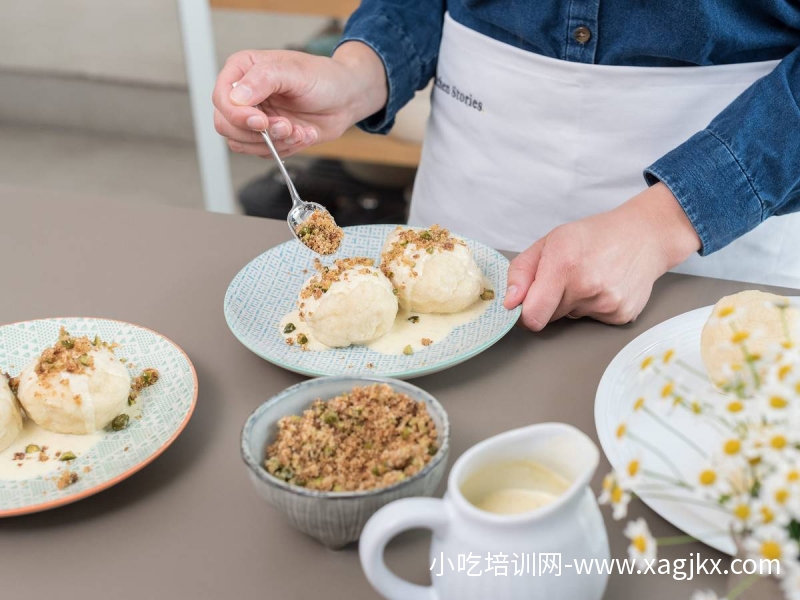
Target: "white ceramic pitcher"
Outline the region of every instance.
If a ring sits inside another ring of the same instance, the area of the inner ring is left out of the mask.
[[[608,578],[594,567],[592,574],[577,574],[575,563],[607,560],[609,556],[608,540],[601,513],[589,485],[599,461],[599,450],[586,435],[569,425],[548,422],[503,433],[473,446],[456,461],[449,476],[448,489],[443,499],[411,498],[393,502],[375,513],[363,530],[359,546],[361,564],[368,580],[379,593],[391,600],[600,600]],[[532,511],[513,515],[500,515],[478,509],[463,496],[461,488],[467,478],[482,468],[514,461],[531,461],[548,468],[568,481],[570,486],[552,503]],[[430,559],[432,586],[419,586],[397,577],[386,566],[383,557],[385,545],[398,533],[415,528],[427,528],[433,531]],[[506,563],[505,576],[502,567],[504,559]]]

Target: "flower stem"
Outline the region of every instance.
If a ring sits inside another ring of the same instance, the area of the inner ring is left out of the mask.
[[[682,535],[680,536],[675,536],[659,538],[656,538],[657,545],[660,547],[688,544],[699,540],[691,535]]]
[[[709,502],[693,498],[680,497],[656,494],[646,494],[647,499],[655,499],[676,502],[697,505],[706,508],[717,510],[726,514],[730,513],[716,504]]]
[[[648,442],[629,432],[626,435],[632,440],[648,450],[660,458],[670,469],[676,477],[676,478],[680,480],[682,476],[679,469],[675,465],[662,451]]]
[[[645,476],[660,480],[685,489],[693,490],[692,486],[680,479],[674,479],[667,476],[663,474],[647,470],[643,470],[642,472]]]
[[[675,363],[688,372],[702,379],[707,381],[708,377],[706,373],[702,372],[680,359],[676,359]]]
[[[699,454],[702,458],[707,459],[708,457],[707,453],[684,434],[679,431],[659,416],[648,407],[644,405],[643,410],[664,428],[683,441]]]
[[[746,578],[740,583],[726,596],[727,600],[733,600],[744,592],[748,588],[754,584],[761,576],[758,572]]]

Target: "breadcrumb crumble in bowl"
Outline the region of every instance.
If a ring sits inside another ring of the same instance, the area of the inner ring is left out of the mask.
[[[387,378],[360,376],[340,376],[312,379],[288,388],[259,407],[250,415],[243,429],[241,451],[251,479],[258,493],[287,519],[291,526],[317,539],[330,548],[337,549],[357,540],[368,519],[381,507],[402,497],[433,496],[445,472],[449,450],[449,422],[443,407],[430,395],[412,384]],[[341,472],[336,472],[337,453],[323,444],[319,457],[314,450],[320,441],[345,443]],[[365,434],[364,444],[372,443],[372,448],[356,448],[359,427],[373,430]],[[285,429],[293,429],[292,444],[281,439],[281,420]],[[272,448],[281,459],[267,467],[268,448]],[[375,412],[369,426],[361,417],[367,417],[367,400],[376,402],[368,409]],[[379,416],[387,406],[397,414]],[[311,477],[317,466],[322,474]],[[327,428],[320,433],[315,427],[323,425]],[[305,411],[309,411],[306,423],[302,423]],[[412,418],[416,418],[413,429],[409,426]],[[303,485],[297,485],[297,476],[301,477]],[[346,420],[344,427],[336,426]]]

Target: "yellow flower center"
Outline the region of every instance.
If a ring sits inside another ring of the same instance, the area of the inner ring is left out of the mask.
[[[719,309],[718,314],[719,317],[727,317],[734,313],[734,307],[730,306],[726,306]]]
[[[611,499],[614,504],[618,504],[622,501],[623,495],[623,490],[620,486],[615,486],[611,493]]]
[[[800,394],[800,382],[797,382],[794,387],[795,392],[796,394]]]
[[[731,338],[732,343],[737,344],[741,343],[745,341],[749,338],[749,333],[742,331],[736,331]]]
[[[785,341],[781,344],[783,348],[788,350],[793,348],[794,346],[794,344],[790,341]]]
[[[695,401],[693,401],[691,405],[691,409],[693,413],[698,414],[702,413],[702,407],[699,402]]]
[[[788,482],[797,482],[800,478],[800,471],[796,470],[790,470],[787,474],[786,478]]]
[[[670,349],[665,352],[663,359],[663,361],[665,364],[671,361],[675,354],[675,353],[674,349]]]
[[[774,514],[772,510],[765,506],[760,509],[762,519],[764,524],[770,524],[774,519]]]
[[[628,473],[630,477],[635,477],[639,471],[640,466],[640,462],[637,460],[632,460],[628,465]]]
[[[788,443],[786,439],[783,435],[778,434],[774,436],[770,439],[770,445],[773,449],[780,450],[786,447],[787,443]]]
[[[642,361],[640,366],[642,371],[646,369],[651,365],[653,361],[652,357],[648,356]]]
[[[635,401],[634,406],[634,411],[638,411],[644,407],[645,401],[644,397],[640,397]]]
[[[641,535],[635,536],[632,540],[632,544],[640,553],[644,553],[647,548],[647,541],[645,537]]]
[[[615,484],[615,480],[613,474],[609,474],[604,477],[602,484],[603,489],[610,492]]]
[[[761,546],[761,553],[764,558],[768,560],[780,560],[782,554],[780,545],[774,541],[764,541]]]
[[[724,445],[724,452],[729,455],[733,455],[738,453],[741,448],[741,442],[736,439],[731,439],[726,441]]]
[[[789,498],[790,494],[786,489],[779,489],[775,492],[774,497],[776,502],[781,505],[785,504]]]
[[[661,391],[661,396],[662,398],[666,398],[671,395],[672,395],[674,388],[674,383],[672,382],[668,382],[668,383],[664,385]]]
[[[787,399],[778,395],[769,397],[769,404],[771,408],[780,410],[786,408],[789,403]]]
[[[739,504],[734,508],[733,513],[736,518],[742,521],[747,520],[750,516],[751,513],[750,508],[747,504]]]
[[[778,377],[780,381],[782,381],[790,374],[792,370],[792,366],[790,365],[785,365],[781,366],[778,372]]]
[[[705,470],[700,473],[699,480],[701,484],[705,486],[709,486],[714,484],[717,478],[716,473],[712,470]]]
[[[625,435],[626,431],[626,425],[623,423],[618,426],[616,433],[617,438],[621,438]]]
[[[738,400],[734,400],[727,405],[727,410],[732,413],[736,413],[740,412],[745,408],[742,402]]]

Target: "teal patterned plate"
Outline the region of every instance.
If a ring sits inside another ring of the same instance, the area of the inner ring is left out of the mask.
[[[257,355],[285,369],[309,376],[350,375],[362,374],[407,379],[447,369],[478,355],[502,338],[519,318],[520,309],[506,310],[502,305],[502,296],[507,286],[508,259],[495,250],[476,241],[466,240],[478,265],[497,293],[483,314],[474,321],[457,327],[444,339],[410,356],[379,353],[364,346],[355,346],[311,352],[286,344],[279,331],[279,323],[286,314],[294,309],[298,292],[313,270],[314,253],[293,239],[267,251],[250,262],[234,278],[225,295],[224,311],[228,326],[240,342]],[[337,257],[363,256],[373,258],[378,263],[384,242],[396,225],[370,225],[345,228],[345,237]],[[332,262],[333,258],[323,258],[323,263]]]
[[[186,426],[195,407],[198,389],[196,373],[187,355],[170,340],[146,328],[115,320],[92,318],[55,318],[29,321],[0,326],[0,370],[16,376],[28,362],[57,340],[59,329],[62,325],[73,335],[99,336],[105,341],[118,343],[117,355],[126,359],[132,376],[138,375],[144,367],[157,368],[161,377],[156,384],[142,391],[140,397],[141,419],[132,419],[126,430],[105,434],[97,444],[69,464],[69,469],[79,474],[79,481],[62,490],[58,489],[52,473],[33,476],[27,479],[0,479],[0,517],[16,516],[50,509],[80,500],[110,487],[142,469],[168,448]]]

